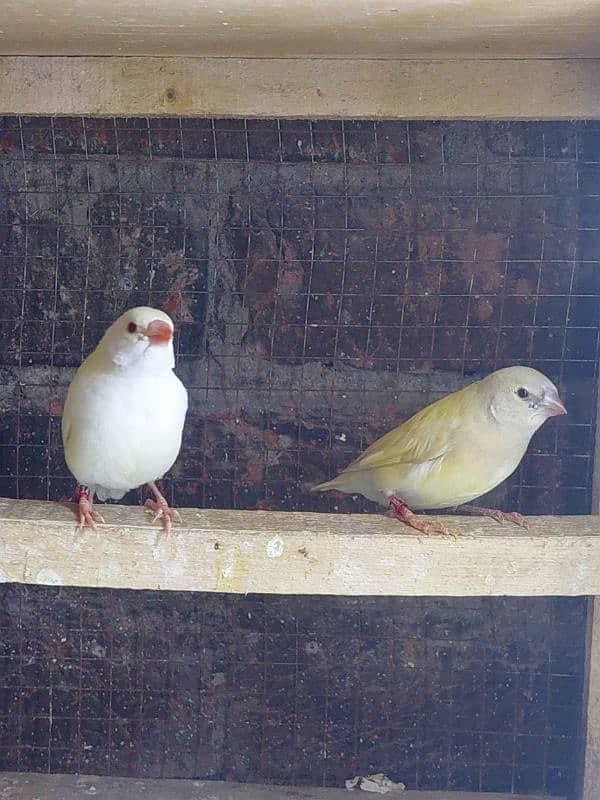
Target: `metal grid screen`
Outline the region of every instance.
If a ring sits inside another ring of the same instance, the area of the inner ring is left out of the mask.
[[[519,472],[494,494],[496,503],[528,513],[589,513],[599,351],[600,267],[600,127],[598,123],[328,122],[241,120],[52,119],[0,117],[0,495],[55,499],[73,490],[60,443],[60,417],[65,391],[74,370],[115,316],[129,306],[148,303],[168,309],[177,323],[177,367],[192,398],[182,453],[165,487],[176,504],[203,507],[374,511],[360,498],[309,495],[307,486],[340,470],[369,442],[432,400],[497,367],[521,362],[539,368],[559,384],[570,414],[540,429]],[[581,601],[283,599],[9,588],[3,590],[0,648],[0,764],[12,768],[338,784],[357,770],[383,771],[413,787],[566,792],[573,786],[582,675],[584,609]]]

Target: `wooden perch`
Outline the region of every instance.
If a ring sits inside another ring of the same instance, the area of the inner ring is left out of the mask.
[[[386,119],[594,119],[600,104],[600,59],[523,59],[464,61],[443,60],[419,61],[366,59],[114,57],[50,57],[0,56],[0,114],[52,115],[228,117]]]
[[[248,783],[221,782],[208,780],[138,779],[102,776],[55,775],[12,773],[0,774],[0,789],[3,800],[29,800],[33,797],[43,797],[47,800],[79,800],[83,797],[93,796],[95,800],[115,800],[126,797],[130,800],[240,800],[346,800],[350,798],[373,797],[382,796],[359,792],[350,795],[346,789],[306,787],[302,786],[270,786]],[[389,800],[564,800],[564,798],[509,794],[442,791],[409,791],[392,792],[383,796]]]
[[[600,521],[598,517],[530,517],[528,530],[482,518],[445,517],[447,523],[457,537],[423,536],[380,514],[362,515],[182,509],[184,522],[167,538],[141,507],[101,506],[107,524],[99,527],[99,533],[76,531],[75,518],[68,509],[54,502],[0,500],[0,581],[52,585],[246,593],[356,595],[454,596],[501,595],[600,595]]]

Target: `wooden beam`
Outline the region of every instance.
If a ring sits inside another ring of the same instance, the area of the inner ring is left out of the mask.
[[[209,800],[346,800],[350,797],[362,795],[361,791],[349,796],[347,789],[305,787],[301,786],[271,786],[255,784],[196,780],[139,779],[99,776],[54,775],[27,773],[1,773],[0,778],[0,788],[3,800],[29,800],[33,797],[42,797],[46,800],[79,800],[83,797],[93,796],[95,800],[113,800],[124,797],[130,800]],[[455,791],[409,791],[391,792],[384,796],[390,800],[565,800],[557,796],[549,797],[513,794],[483,793]]]
[[[592,514],[596,514],[600,515],[600,378],[597,393],[597,407],[595,419],[596,421],[596,429],[594,453],[594,460],[592,482]]]
[[[586,657],[584,687],[583,720],[583,735],[584,745],[582,757],[580,794],[581,800],[598,800],[600,784],[600,593],[596,592],[588,601],[586,641]],[[600,383],[598,389],[598,407],[596,417],[596,434],[593,477],[592,482],[592,512],[600,522]]]
[[[97,533],[75,531],[75,520],[69,509],[54,503],[0,500],[0,582],[242,593],[439,596],[520,595],[577,595],[600,594],[600,527],[596,517],[531,517],[528,531],[486,519],[446,517],[446,522],[456,534],[456,539],[446,536],[420,536],[396,521],[377,514],[360,515],[183,509],[184,524],[166,538],[159,525],[151,525],[142,508],[108,505],[102,508],[107,523]]]
[[[598,56],[598,26],[600,19],[598,4],[587,0],[505,0],[499,3],[488,0],[352,0],[321,0],[309,2],[266,0],[249,2],[213,0],[129,0],[125,3],[120,0],[3,0],[0,33],[0,53],[49,55],[168,55],[289,58],[313,56],[390,58],[580,56]]]
[[[307,118],[504,119],[568,119],[597,117],[600,112],[600,60],[561,60],[391,61],[371,60],[108,57],[27,57],[0,57],[0,114],[132,116],[202,116]]]
[[[582,773],[581,800],[598,800],[598,788],[600,784],[600,601],[598,595],[588,600],[586,642],[586,654],[583,717],[583,739],[584,743]]]

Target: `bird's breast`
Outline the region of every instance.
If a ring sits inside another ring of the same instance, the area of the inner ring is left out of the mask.
[[[72,382],[65,410],[65,419],[70,431],[65,451],[69,467],[79,481],[93,485],[129,489],[160,477],[170,468],[180,450],[182,429],[187,408],[187,398],[185,390],[174,374],[170,372],[168,376],[124,376],[102,375],[82,376],[82,380]]]
[[[504,481],[517,467],[523,455],[523,450],[507,450],[502,447],[488,449],[475,446],[459,446],[449,453],[434,461],[419,465],[409,477],[409,494],[413,494],[413,506],[417,509],[445,508],[470,502],[490,491]]]

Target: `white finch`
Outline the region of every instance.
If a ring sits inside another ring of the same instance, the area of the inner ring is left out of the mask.
[[[62,435],[67,465],[78,483],[75,499],[78,504],[80,527],[88,526],[96,531],[96,521],[104,521],[93,505],[94,492],[100,500],[119,499],[129,490],[147,484],[156,499],[146,501],[146,506],[162,521],[165,532],[169,534],[172,520],[181,521],[178,511],[171,509],[155,484],[172,466],[179,453],[188,401],[186,389],[174,373],[173,322],[167,314],[149,307],[137,307],[127,311],[110,326],[96,348],[79,367],[69,387],[62,419]]]
[[[428,533],[442,533],[447,531],[441,524],[416,516],[411,510],[458,507],[463,513],[490,516],[500,522],[507,520],[525,526],[525,520],[520,514],[463,505],[495,488],[517,468],[535,431],[550,417],[567,413],[552,382],[540,372],[527,367],[517,366],[499,370],[482,379],[427,406],[404,423],[377,440],[339,475],[332,480],[314,487],[315,491],[338,490],[345,493],[357,493],[388,507],[391,514],[415,529]]]

